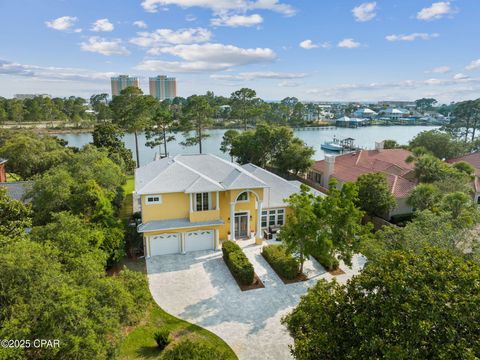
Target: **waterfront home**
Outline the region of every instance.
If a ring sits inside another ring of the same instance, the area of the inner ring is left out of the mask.
[[[397,120],[403,117],[408,116],[408,112],[406,111],[395,108],[387,108],[389,109],[381,110],[380,113],[381,118],[386,119],[393,120]]]
[[[476,203],[480,205],[480,152],[476,152],[464,156],[448,160],[448,162],[452,164],[462,161],[467,162],[475,168],[475,174],[474,178],[472,182],[473,194],[473,198]]]
[[[339,187],[348,182],[355,182],[362,174],[380,172],[385,174],[391,193],[396,197],[396,206],[387,217],[390,217],[395,215],[408,214],[413,211],[412,207],[407,204],[407,200],[416,183],[414,176],[414,165],[405,161],[411,152],[404,149],[383,149],[383,142],[376,143],[375,150],[362,150],[338,156],[326,155],[324,160],[316,161],[308,175],[309,179],[321,186],[327,188],[329,183],[332,178],[336,179]]]
[[[299,192],[300,186],[298,182],[288,181],[252,164],[242,166],[209,154],[179,155],[154,161],[137,169],[135,173],[135,189],[134,198],[139,204],[141,215],[141,223],[136,230],[143,234],[145,255],[150,256],[179,253],[201,250],[218,249],[223,241],[230,240],[255,238],[258,243],[262,241],[264,229],[277,228],[285,223],[288,210],[284,200],[294,193]]]
[[[359,126],[364,126],[366,123],[366,119],[354,118],[352,118],[347,116],[343,116],[335,120],[335,123],[337,127],[342,127],[355,128]]]
[[[356,110],[353,114],[356,118],[360,118],[365,119],[363,118],[372,119],[377,116],[377,112],[374,111],[368,108],[363,108]]]

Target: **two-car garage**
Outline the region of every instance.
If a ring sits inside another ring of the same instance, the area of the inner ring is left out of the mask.
[[[148,242],[147,247],[149,256],[165,255],[170,254],[184,253],[193,251],[208,250],[215,249],[215,230],[204,229],[206,230],[194,230],[181,233],[165,233],[148,237]]]

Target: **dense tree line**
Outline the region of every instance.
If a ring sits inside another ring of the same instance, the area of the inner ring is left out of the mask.
[[[22,99],[7,99],[0,96],[0,123],[7,122],[42,122],[61,121],[78,122],[95,119],[93,115],[89,114],[86,100],[80,97],[73,96],[66,98],[52,98],[45,96],[36,96],[32,98]]]
[[[61,347],[40,349],[28,348],[0,348],[0,358],[57,359],[113,359],[124,334],[124,328],[135,324],[141,319],[150,300],[145,276],[140,273],[123,270],[116,276],[107,276],[105,270],[125,256],[124,227],[117,215],[124,196],[122,186],[125,181],[123,162],[109,152],[110,142],[115,141],[98,135],[95,139],[99,146],[88,145],[81,149],[70,148],[54,138],[25,132],[2,131],[0,135],[0,156],[9,155],[9,169],[14,169],[22,179],[35,180],[25,197],[31,200],[27,204],[8,198],[4,188],[0,188],[0,295],[0,337],[7,339],[58,339]],[[37,155],[30,158],[22,159],[29,151]]]

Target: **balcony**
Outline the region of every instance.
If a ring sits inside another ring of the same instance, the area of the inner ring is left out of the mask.
[[[194,211],[190,212],[190,214],[189,218],[191,222],[200,222],[216,220],[220,219],[220,210],[209,210],[205,211]]]

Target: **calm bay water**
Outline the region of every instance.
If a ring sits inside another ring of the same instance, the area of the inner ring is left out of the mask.
[[[327,141],[331,141],[334,136],[340,139],[350,137],[355,139],[355,144],[360,147],[368,149],[374,148],[375,142],[387,139],[395,140],[401,144],[405,144],[420,132],[439,128],[436,126],[369,126],[371,127],[349,128],[336,128],[295,130],[295,135],[300,138],[308,145],[314,147],[316,152],[315,159],[320,160],[324,158],[324,152],[321,148],[321,144]],[[210,136],[203,143],[203,152],[213,154],[228,159],[228,155],[224,154],[219,150],[223,135],[226,130],[222,129],[214,129],[207,132]],[[92,135],[89,133],[66,133],[56,135],[67,141],[70,146],[82,147],[84,145],[92,142]],[[192,147],[184,147],[180,145],[184,138],[180,133],[176,135],[176,140],[168,143],[168,151],[170,155],[185,154],[193,154],[198,153],[198,146]],[[144,133],[139,136],[140,156],[140,163],[143,165],[153,160],[159,148],[152,149],[144,145],[146,141]],[[127,147],[134,151],[135,147],[134,134],[127,134],[124,138]]]

